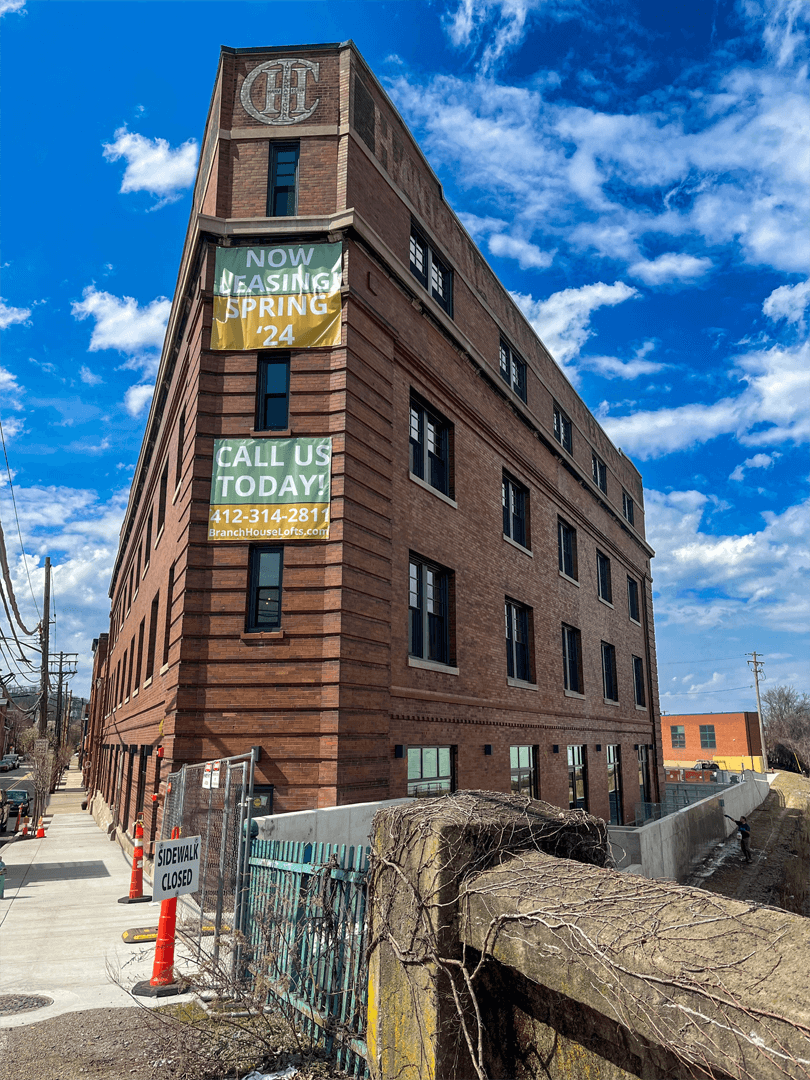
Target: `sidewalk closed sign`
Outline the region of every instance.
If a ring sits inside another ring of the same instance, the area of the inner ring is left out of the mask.
[[[197,891],[199,886],[200,836],[192,836],[172,840],[158,841],[155,846],[155,854],[152,897],[153,903]]]

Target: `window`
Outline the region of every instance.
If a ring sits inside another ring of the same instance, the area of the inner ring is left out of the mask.
[[[449,422],[424,404],[417,398],[412,396],[410,404],[410,472],[450,498],[452,487],[450,477],[450,437],[452,426]]]
[[[611,644],[601,642],[602,661],[603,683],[604,696],[606,700],[613,702],[618,701],[618,691],[616,669],[616,664],[615,647]]]
[[[410,270],[441,307],[452,317],[452,272],[438,255],[420,232],[412,225],[410,240]]]
[[[530,609],[507,599],[505,603],[505,617],[507,668],[507,676],[525,682],[531,682],[531,670],[529,644]]]
[[[646,700],[644,680],[644,667],[642,658],[636,656],[632,656],[635,700],[636,705],[642,707],[646,707]]]
[[[608,603],[612,604],[612,597],[611,574],[610,559],[602,553],[597,550],[597,575],[598,595],[600,599]]]
[[[634,503],[632,498],[625,492],[623,492],[623,513],[627,521],[632,525],[634,524]]]
[[[685,748],[685,727],[682,725],[671,725],[670,727],[672,748],[676,748],[680,749]]]
[[[511,793],[520,794],[536,800],[539,796],[537,780],[536,747],[530,746],[510,746]]]
[[[499,370],[502,378],[525,403],[527,399],[527,389],[526,364],[522,359],[504,340],[500,338],[499,357]]]
[[[289,425],[289,378],[290,360],[288,355],[274,354],[268,357],[260,356],[257,368],[257,397],[256,430],[285,430]]]
[[[607,493],[607,472],[605,463],[593,452],[592,457],[593,482],[605,493]]]
[[[118,702],[119,706],[122,704],[125,698],[125,686],[127,670],[127,662],[128,656],[126,648],[124,651],[122,663],[122,675],[120,681]]]
[[[169,464],[167,459],[161,474],[159,484],[158,502],[157,529],[156,539],[162,532],[165,522],[165,517],[167,494]]]
[[[151,606],[148,642],[146,657],[145,676],[145,682],[153,677],[158,624],[159,602],[159,590],[153,600]]]
[[[528,547],[527,522],[528,490],[504,473],[502,481],[503,534],[522,546]]]
[[[581,637],[578,629],[562,624],[562,641],[564,676],[564,689],[577,694],[583,694],[583,685],[581,655]]]
[[[134,566],[131,567],[128,580],[126,606],[126,612],[128,615],[131,604],[133,593],[134,571]]]
[[[267,211],[267,217],[295,216],[297,212],[297,189],[299,146],[298,142],[271,142],[269,157],[269,173]]]
[[[572,452],[572,425],[570,420],[562,411],[559,407],[555,405],[553,414],[554,420],[554,435],[558,442],[570,453]]]
[[[178,430],[177,452],[175,474],[175,489],[180,483],[182,476],[185,435],[185,427],[186,413],[184,407],[179,417]]]
[[[151,538],[152,534],[153,516],[151,509],[147,519],[144,549],[144,574],[150,563],[152,543]]]
[[[450,792],[454,789],[453,774],[453,748],[448,746],[409,747],[407,752],[408,773],[407,796],[412,797],[430,797]]]
[[[569,808],[588,810],[587,775],[587,769],[585,753],[585,747],[581,745],[569,745],[567,749],[568,757],[569,791]]]
[[[607,745],[606,750],[610,815],[610,824],[619,825],[623,824],[622,791],[621,764],[621,747],[617,745]]]
[[[139,688],[141,681],[141,677],[144,639],[145,635],[145,619],[142,619],[139,626],[138,635],[137,657],[134,682],[135,689]]]
[[[648,748],[646,745],[639,745],[638,750],[639,782],[640,802],[646,803],[651,801],[651,787],[650,768]],[[646,811],[641,815],[646,818]]]
[[[700,745],[702,749],[716,749],[715,725],[699,725],[700,741]]]
[[[577,565],[576,530],[561,519],[558,519],[558,545],[559,567],[560,572],[573,580],[577,580]]]
[[[272,631],[280,627],[282,574],[283,566],[283,547],[262,547],[251,547],[249,565],[249,579],[248,612],[246,630],[250,632]]]
[[[141,571],[142,549],[139,545],[136,556],[136,566],[135,577],[136,583],[135,594],[137,597],[141,575]]]
[[[639,594],[638,583],[633,579],[628,576],[627,580],[628,600],[628,610],[630,619],[636,622],[640,622],[639,607]]]
[[[450,632],[449,591],[450,571],[422,560],[412,554],[409,562],[409,651],[411,656],[444,664],[450,664]]]
[[[169,658],[170,636],[171,631],[175,567],[173,563],[169,570],[164,628],[164,638],[163,645],[162,666],[167,666]]]
[[[126,693],[126,697],[128,700],[131,696],[132,687],[133,669],[135,646],[135,636],[133,635],[131,639],[129,651],[129,663],[127,684]]]

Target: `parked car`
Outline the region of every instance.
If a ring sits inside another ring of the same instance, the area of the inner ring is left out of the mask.
[[[5,790],[0,789],[0,833],[4,833],[6,830],[10,814],[10,803]]]
[[[697,761],[693,768],[696,770],[710,770],[714,772],[720,771],[720,767],[716,762],[710,761]]]
[[[5,758],[0,759],[0,772],[6,772],[10,771],[14,767],[9,759]]]
[[[10,814],[14,817],[21,809],[23,816],[28,816],[30,812],[30,795],[28,791],[24,789],[7,789],[6,792],[10,806]]]

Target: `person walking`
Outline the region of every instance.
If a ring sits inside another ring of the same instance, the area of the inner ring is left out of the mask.
[[[751,863],[751,859],[749,843],[750,839],[750,827],[745,816],[738,820],[726,814],[725,816],[736,824],[740,841],[741,850],[746,862]]]

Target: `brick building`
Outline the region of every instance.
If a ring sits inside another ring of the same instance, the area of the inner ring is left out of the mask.
[[[723,769],[734,771],[743,768],[763,772],[763,764],[758,713],[749,712],[672,715],[666,715],[662,720],[664,764],[666,768],[689,768],[699,761],[714,761]]]
[[[129,823],[166,774],[181,764],[262,748],[257,781],[274,784],[276,812],[463,788],[528,791],[559,806],[580,805],[605,818],[630,821],[640,797],[656,801],[663,774],[651,594],[641,478],[631,461],[613,446],[502,286],[444,199],[442,187],[392,104],[352,44],[222,50],[160,369],[112,575],[110,637],[97,652],[90,725],[88,785]]]

